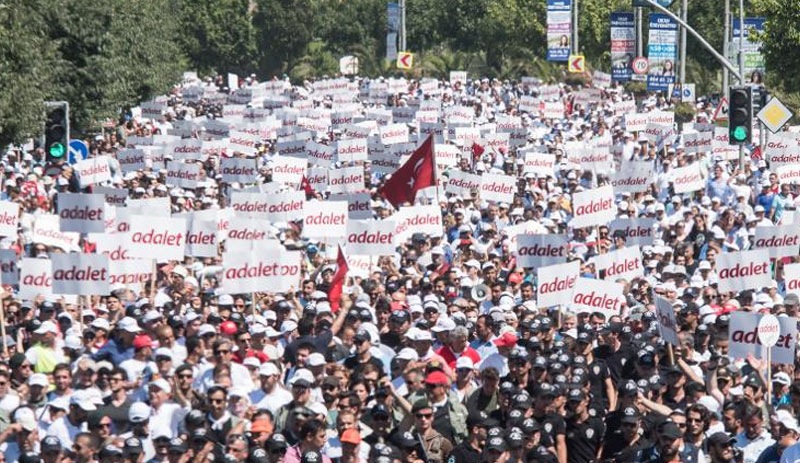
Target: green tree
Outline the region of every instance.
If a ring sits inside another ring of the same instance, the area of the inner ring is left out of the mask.
[[[762,38],[763,42],[762,50],[765,60],[767,87],[781,99],[796,115],[800,114],[800,65],[800,55],[797,51],[800,47],[800,0],[754,0],[754,8],[757,14],[766,17],[765,30]]]
[[[8,143],[18,143],[31,136],[37,135],[42,131],[43,101],[50,97],[50,91],[58,60],[56,46],[47,39],[45,23],[40,13],[43,9],[40,0],[21,0],[4,5],[0,10],[0,146],[3,150]]]
[[[61,7],[48,9],[46,20],[49,38],[57,44],[62,64],[58,71],[53,97],[70,102],[73,127],[88,128],[107,118],[116,116],[122,108],[167,92],[178,82],[185,67],[185,60],[177,43],[179,27],[169,0],[50,0],[50,4],[59,3]]]
[[[260,52],[259,59],[261,72],[268,74],[275,74],[288,71],[306,52],[308,46],[314,37],[313,30],[316,11],[314,2],[310,0],[256,0],[256,10],[253,20],[258,25],[257,32],[257,42]]]
[[[546,45],[545,37],[546,27],[546,2],[539,0],[497,0],[489,3],[481,28],[481,47],[486,53],[486,60],[488,65],[499,70],[507,59],[524,56],[531,51],[538,56],[544,56]]]
[[[253,71],[257,60],[256,33],[252,20],[251,0],[175,0],[181,25],[180,44],[195,69],[204,74],[230,72],[245,75]]]

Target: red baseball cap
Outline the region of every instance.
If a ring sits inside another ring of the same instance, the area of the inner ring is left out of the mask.
[[[518,338],[514,333],[510,332],[506,332],[499,337],[494,340],[494,344],[498,347],[513,347],[517,342]]]
[[[446,374],[440,371],[433,371],[426,376],[425,381],[426,384],[436,385],[440,385],[449,386],[449,380]]]
[[[153,347],[153,342],[149,335],[144,334],[140,334],[135,337],[133,341],[133,345],[135,349],[139,349],[147,347]]]

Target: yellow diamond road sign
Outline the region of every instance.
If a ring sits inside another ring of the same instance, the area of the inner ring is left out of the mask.
[[[413,54],[409,52],[399,52],[397,59],[397,68],[407,70],[413,68]]]
[[[792,112],[782,103],[776,98],[774,97],[760,110],[756,117],[773,133],[777,133],[792,116]]]
[[[573,73],[580,73],[585,71],[585,59],[584,55],[570,55],[568,59],[568,72]]]

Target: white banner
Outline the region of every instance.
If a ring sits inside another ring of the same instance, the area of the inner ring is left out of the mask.
[[[272,243],[262,243],[254,248],[252,252],[228,252],[223,255],[223,267],[222,288],[225,293],[230,294],[250,293],[264,291],[277,292],[284,292],[299,289],[302,276],[302,253],[298,251],[286,251]]]
[[[778,178],[779,183],[784,184],[800,184],[800,165],[794,164],[788,164],[777,168],[776,171]]]
[[[616,208],[614,204],[614,193],[612,185],[607,185],[595,189],[578,192],[573,195],[573,218],[569,225],[573,228],[580,228],[606,224],[613,220],[616,216]]]
[[[172,159],[177,161],[180,160],[202,160],[202,148],[203,142],[199,139],[186,138],[178,140],[176,142],[169,144],[165,150],[165,155],[172,155]]]
[[[561,264],[546,266],[538,268],[537,275],[538,288],[537,293],[537,307],[550,307],[560,305],[568,305],[572,300],[576,284],[579,277],[580,265],[579,261],[574,261]]]
[[[70,295],[105,295],[109,293],[109,274],[108,270],[109,262],[107,257],[99,254],[68,253],[70,254],[55,254],[51,255],[52,267],[52,288],[54,293]]]
[[[706,185],[706,180],[703,176],[699,163],[695,163],[685,167],[672,169],[672,174],[670,178],[673,185],[674,193],[679,194],[688,192],[692,192],[705,189]]]
[[[529,152],[525,154],[524,165],[524,173],[534,173],[539,178],[548,176],[553,177],[555,172],[555,168],[556,156],[552,154],[536,152]]]
[[[251,242],[268,240],[270,236],[271,223],[267,220],[250,218],[237,218],[228,222],[226,249],[230,249],[233,241],[242,241]]]
[[[118,151],[116,155],[117,160],[123,173],[133,172],[139,170],[146,169],[146,158],[144,150],[140,149],[124,149]]]
[[[197,257],[217,257],[218,253],[217,226],[217,221],[211,220],[202,220],[201,216],[197,216],[193,213],[187,215],[186,224],[187,225],[185,255]]]
[[[301,181],[303,176],[306,174],[307,160],[303,158],[298,158],[277,156],[272,159],[272,181],[293,185],[298,185]]]
[[[396,247],[394,237],[394,232],[397,224],[392,220],[369,220],[349,220],[347,225],[346,246],[346,250],[348,254],[352,253],[362,255],[373,255],[377,256],[390,255],[394,254]]]
[[[238,158],[223,158],[220,158],[220,167],[221,181],[225,183],[256,183],[258,176],[257,162],[256,159]]]
[[[516,177],[508,175],[484,173],[481,177],[481,182],[479,190],[480,194],[480,199],[484,201],[491,201],[501,203],[513,203],[514,195],[517,192]]]
[[[124,260],[109,260],[109,286],[112,291],[119,287],[127,288],[137,292],[143,290],[144,284],[152,278],[152,259],[126,259]]]
[[[307,151],[308,162],[312,165],[320,167],[330,167],[335,161],[335,155],[336,151],[334,147],[327,145],[325,145],[311,141],[307,141],[305,145],[306,153]]]
[[[117,207],[125,207],[129,193],[127,189],[119,188],[102,187],[98,186],[98,187],[93,188],[93,192],[99,194],[104,195],[105,202],[109,205]]]
[[[389,124],[379,128],[379,134],[382,145],[390,145],[400,143],[404,143],[409,141],[408,126],[405,124]]]
[[[772,280],[769,258],[769,252],[765,249],[758,250],[722,253],[717,256],[716,265],[718,277],[718,291],[723,292],[733,291],[737,292],[752,289],[757,289],[769,286]]]
[[[729,331],[729,341],[728,356],[732,359],[742,360],[747,358],[750,354],[759,359],[766,359],[767,348],[760,343],[757,331],[758,323],[763,315],[758,313],[735,311],[730,314]],[[780,333],[777,344],[772,348],[771,359],[772,363],[794,365],[798,322],[792,317],[778,317],[780,328]]]
[[[616,315],[620,315],[622,306],[625,302],[622,285],[614,282],[603,280],[599,280],[588,278],[579,278],[575,287],[571,308],[577,313],[590,312],[599,312],[605,314],[606,319]]]
[[[11,249],[2,249],[0,252],[0,283],[7,285],[15,285],[19,284],[19,277],[20,270],[18,266],[18,257],[15,251]]]
[[[660,334],[665,341],[676,347],[680,347],[679,340],[677,334],[677,326],[674,309],[670,301],[659,296],[655,296],[656,308],[658,319],[658,323]]]
[[[304,224],[302,234],[304,237],[328,240],[343,238],[347,234],[348,211],[348,204],[343,201],[319,201],[315,200],[306,202],[303,209]]]
[[[793,256],[797,255],[800,248],[800,229],[795,225],[785,225],[781,226],[770,226],[766,227],[758,226],[755,229],[755,236],[754,249],[767,249],[769,253],[769,257],[774,259],[781,258],[785,256]]]
[[[132,258],[128,253],[127,245],[128,241],[128,237],[124,234],[120,233],[105,235],[104,239],[97,241],[96,246],[97,253],[108,257],[109,261],[111,262],[119,260],[127,260]]]
[[[228,141],[229,145],[229,152],[239,152],[249,156],[255,156],[257,153],[256,145],[261,143],[261,138],[259,135],[238,130],[231,130]]]
[[[647,246],[652,245],[655,238],[654,234],[655,230],[656,220],[645,218],[622,218],[613,220],[609,225],[609,231],[611,234],[619,230],[623,232],[626,238],[626,244],[631,245]]]
[[[785,264],[783,267],[783,274],[786,294],[793,293],[800,296],[800,263],[795,263],[793,264]]]
[[[443,225],[442,221],[441,210],[438,205],[427,205],[421,206],[416,206],[402,207],[391,217],[396,221],[395,237],[396,243],[401,243],[411,238],[412,235],[417,232],[436,236],[441,235]]]
[[[134,258],[153,259],[165,259],[182,261],[184,257],[186,225],[184,218],[161,217],[146,215],[138,215],[131,218],[129,240],[127,244],[129,255]]]
[[[448,172],[448,179],[445,185],[445,190],[447,193],[459,195],[466,198],[472,198],[472,192],[478,190],[481,184],[481,176],[465,172],[460,170],[453,169]]]
[[[527,268],[535,268],[563,263],[566,259],[568,255],[568,238],[564,235],[540,234],[518,234],[516,237],[516,253],[517,265]]]
[[[365,190],[365,183],[364,168],[361,166],[355,166],[353,167],[347,167],[339,169],[332,169],[328,171],[328,192],[341,194],[348,193],[355,193]]]
[[[196,188],[200,173],[200,164],[188,164],[176,161],[167,161],[166,184],[183,188],[191,189]]]
[[[52,287],[52,268],[50,259],[27,258],[23,258],[20,264],[19,291],[18,298],[24,300],[33,300],[39,296],[49,296],[53,294]]]
[[[89,233],[103,233],[105,230],[105,218],[104,214],[105,204],[105,196],[101,194],[82,194],[58,193],[57,197],[58,209],[61,230],[66,232]]]
[[[302,213],[305,201],[305,193],[302,191],[290,191],[292,190],[266,195],[266,213],[265,218],[273,223],[280,222],[288,222],[297,219]]]
[[[230,206],[236,216],[244,217],[265,219],[269,207],[268,203],[269,195],[260,193],[255,193],[240,191],[233,191],[230,196]]]
[[[78,250],[80,235],[77,233],[60,231],[60,218],[54,214],[42,214],[35,217],[34,228],[32,239],[33,243],[40,243],[49,246],[57,247],[67,252]]]
[[[77,175],[79,179],[79,183],[81,188],[111,180],[111,171],[108,156],[99,156],[79,161],[73,165],[74,171]]]
[[[367,140],[363,138],[353,138],[349,139],[344,139],[336,142],[336,154],[338,162],[347,162],[364,161],[368,159]]]
[[[694,153],[711,151],[712,149],[713,134],[710,132],[697,132],[695,133],[687,133],[683,135],[683,142],[685,153]]]
[[[603,279],[613,281],[623,279],[629,282],[633,279],[638,277],[642,277],[644,273],[641,261],[641,254],[639,246],[631,246],[613,251],[595,256],[595,261],[598,271],[605,271]]]
[[[626,132],[638,132],[643,131],[646,129],[648,122],[648,118],[647,114],[633,113],[628,113],[624,115],[625,124]]]
[[[371,204],[371,197],[369,193],[363,192],[365,193],[341,194],[331,195],[329,198],[330,201],[346,201],[348,205],[348,218],[352,220],[360,220],[373,218],[373,214]]]
[[[0,236],[16,238],[18,230],[20,205],[17,203],[9,201],[0,201]]]
[[[615,193],[623,192],[636,193],[647,191],[654,180],[654,170],[652,162],[623,162],[622,167],[612,175],[611,182]]]

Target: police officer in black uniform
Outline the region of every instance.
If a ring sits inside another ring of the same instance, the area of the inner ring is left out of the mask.
[[[574,389],[569,392],[567,406],[570,415],[566,423],[566,437],[568,457],[571,463],[590,463],[596,459],[600,450],[605,428],[602,418],[590,416],[588,411],[589,399],[584,392],[578,389]]]

